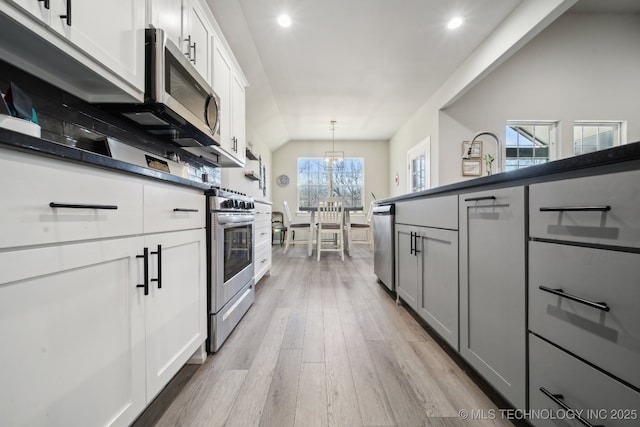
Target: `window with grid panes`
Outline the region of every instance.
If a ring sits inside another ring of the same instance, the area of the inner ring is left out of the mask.
[[[615,146],[620,145],[621,131],[621,122],[574,122],[573,130],[574,142],[574,155],[584,154],[601,150]]]
[[[552,157],[552,148],[555,144],[557,131],[557,122],[508,122],[506,127],[505,154],[505,171],[515,170],[548,162]]]
[[[322,158],[298,158],[297,184],[298,196],[298,206],[311,207],[317,207],[319,198],[330,197],[342,197],[345,201],[345,207],[363,207],[364,171],[364,158],[345,158],[331,164]]]

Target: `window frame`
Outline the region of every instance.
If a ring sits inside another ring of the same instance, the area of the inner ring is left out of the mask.
[[[617,135],[611,146],[605,147],[601,147],[598,140],[596,151],[600,151],[606,149],[626,144],[626,122],[619,120],[575,120],[572,125],[572,152],[573,156],[585,154],[595,151],[591,151],[576,153],[577,144],[576,143],[576,128],[579,127],[583,129],[586,127],[607,127],[616,126]],[[585,148],[581,141],[584,140],[584,136],[580,137],[581,143],[581,147]],[[597,131],[596,135],[599,136],[601,133]]]
[[[308,187],[327,188],[327,196],[331,196],[328,193],[330,189],[334,189],[338,187],[350,187],[343,185],[336,185],[328,182],[323,184],[318,184],[314,185],[308,184],[301,184],[300,173],[300,162],[307,160],[317,161],[321,163],[326,161],[324,157],[310,156],[305,156],[301,157],[298,157],[296,161],[296,208],[298,213],[309,214],[309,212],[304,212],[300,211],[301,201],[301,191],[302,187]],[[365,193],[364,195],[365,187],[365,158],[360,156],[351,156],[343,158],[344,161],[358,161],[361,167],[360,178],[361,182],[358,186],[360,187],[360,205],[364,211]],[[328,171],[329,180],[331,180],[330,173]]]
[[[514,127],[521,127],[534,126],[542,127],[544,126],[549,128],[549,136],[548,155],[545,163],[558,159],[558,146],[560,127],[560,120],[507,120],[505,126],[504,156],[502,168],[503,171],[516,170],[522,169],[533,165],[518,167],[515,169],[508,169],[508,160],[517,159],[522,159],[519,157],[508,157],[508,149],[515,147],[507,145],[509,128]],[[532,156],[530,159],[535,160],[538,158]],[[530,158],[521,158],[525,160]]]

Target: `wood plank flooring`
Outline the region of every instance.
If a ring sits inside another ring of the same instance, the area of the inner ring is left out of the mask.
[[[342,262],[337,253],[323,254],[321,261],[306,256],[306,245],[295,245],[285,255],[280,247],[274,245],[271,275],[264,278],[258,286],[255,303],[218,353],[209,357],[203,366],[186,366],[135,423],[134,426],[301,426],[405,426],[409,427],[512,426],[508,420],[463,420],[457,415],[461,409],[489,414],[498,409],[487,396],[447,354],[404,307],[398,306],[377,282],[373,272],[373,252],[365,247],[356,247],[352,256]]]

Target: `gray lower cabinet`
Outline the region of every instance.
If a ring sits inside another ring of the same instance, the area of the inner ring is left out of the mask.
[[[551,427],[584,426],[628,427],[640,425],[640,393],[576,358],[532,333],[529,340],[530,349],[529,422],[538,427]]]
[[[464,359],[516,408],[526,408],[526,295],[525,250],[526,246],[525,207],[526,191],[523,186],[493,190],[459,195],[459,268],[460,290],[460,352]]]
[[[458,351],[458,232],[454,230],[447,230],[435,228],[413,226],[398,224],[396,228],[398,254],[397,277],[397,291],[400,297],[418,313],[422,319],[453,347]]]
[[[419,278],[418,270],[419,266],[419,259],[415,253],[416,240],[415,235],[417,227],[400,224],[396,224],[395,230],[396,236],[395,246],[396,248],[396,291],[399,297],[408,305],[415,310],[417,310]]]

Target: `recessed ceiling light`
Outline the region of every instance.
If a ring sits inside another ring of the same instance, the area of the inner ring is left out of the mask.
[[[460,27],[464,21],[463,20],[461,17],[454,17],[448,22],[447,27],[450,29],[454,29]]]
[[[278,17],[278,21],[279,25],[286,28],[286,27],[290,27],[292,23],[292,21],[289,15],[285,14],[283,14]]]

